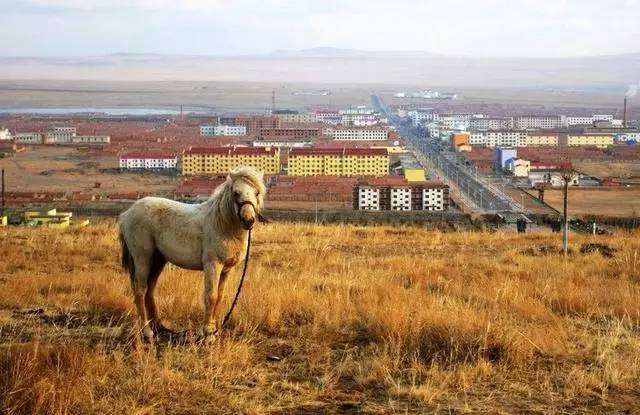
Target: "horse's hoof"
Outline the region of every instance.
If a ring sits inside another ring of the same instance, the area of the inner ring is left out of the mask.
[[[169,328],[168,328],[161,324],[157,324],[154,328],[154,334],[157,336],[177,336],[178,332],[175,331]]]
[[[208,334],[204,334],[200,335],[197,341],[198,344],[202,346],[206,346],[211,345],[215,343],[219,337],[219,334],[216,330],[216,332]]]

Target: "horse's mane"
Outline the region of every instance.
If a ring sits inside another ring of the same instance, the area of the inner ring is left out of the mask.
[[[262,180],[262,175],[252,168],[243,166],[232,170],[226,180],[215,189],[212,195],[205,204],[210,206],[210,213],[213,214],[213,219],[217,228],[221,230],[227,230],[233,228],[233,215],[228,212],[233,209],[232,185],[237,180],[243,180],[247,182],[259,192],[257,210],[262,210],[264,197],[266,190],[265,186]]]

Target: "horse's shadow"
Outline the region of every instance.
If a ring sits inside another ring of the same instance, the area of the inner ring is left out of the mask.
[[[139,342],[144,342],[142,334],[135,323],[128,320],[128,315],[116,316],[97,316],[91,313],[77,310],[48,310],[43,308],[14,310],[12,314],[15,323],[2,334],[14,339],[18,338],[27,341],[43,336],[49,340],[68,338],[81,339],[88,344],[105,346],[109,348],[122,348],[126,349],[135,348]],[[194,345],[198,346],[205,343],[203,337],[192,330],[174,330],[164,326],[156,328],[152,345],[162,349]]]

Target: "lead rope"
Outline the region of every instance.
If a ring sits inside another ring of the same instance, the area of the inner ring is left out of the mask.
[[[249,255],[251,243],[251,229],[249,229],[248,234],[248,238],[247,247],[244,264],[242,275],[235,296],[231,305],[222,322],[221,326],[215,330],[214,335],[218,334],[220,330],[227,324],[236,305],[242,288],[246,273],[248,265]]]

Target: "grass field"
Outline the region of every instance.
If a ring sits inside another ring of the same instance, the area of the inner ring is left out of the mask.
[[[640,162],[575,162],[574,165],[575,169],[583,173],[600,177],[627,178],[640,178]]]
[[[137,172],[120,173],[117,157],[92,157],[84,156],[75,149],[56,146],[35,146],[10,158],[0,159],[0,167],[6,169],[6,184],[9,191],[41,191],[45,189],[49,191],[84,191],[93,190],[96,183],[100,183],[100,188],[96,191],[108,193],[145,191],[159,193],[166,192],[173,189],[180,178],[156,174],[141,174]]]
[[[623,187],[615,187],[611,188],[581,189],[571,189],[569,192],[569,215],[594,215],[622,217],[632,217],[640,215],[640,188],[636,187],[629,188]],[[546,189],[544,195],[545,203],[562,212],[563,204],[563,195],[561,189]],[[529,191],[529,193],[537,197],[537,192]]]
[[[248,278],[229,329],[211,346],[200,347],[195,344],[144,346],[137,339],[127,276],[119,268],[114,220],[85,228],[63,231],[0,227],[0,410],[6,413],[138,413],[307,413],[352,412],[378,413],[465,412],[510,413],[630,413],[640,407],[640,233],[621,233],[606,237],[575,236],[571,242],[573,253],[566,259],[554,252],[559,245],[558,236],[505,233],[446,233],[401,227],[320,226],[276,223],[257,227]],[[197,330],[201,309],[201,275],[170,267],[162,274],[157,298],[167,323],[175,329]],[[588,242],[604,243],[618,250],[612,258],[578,252],[581,245]]]

